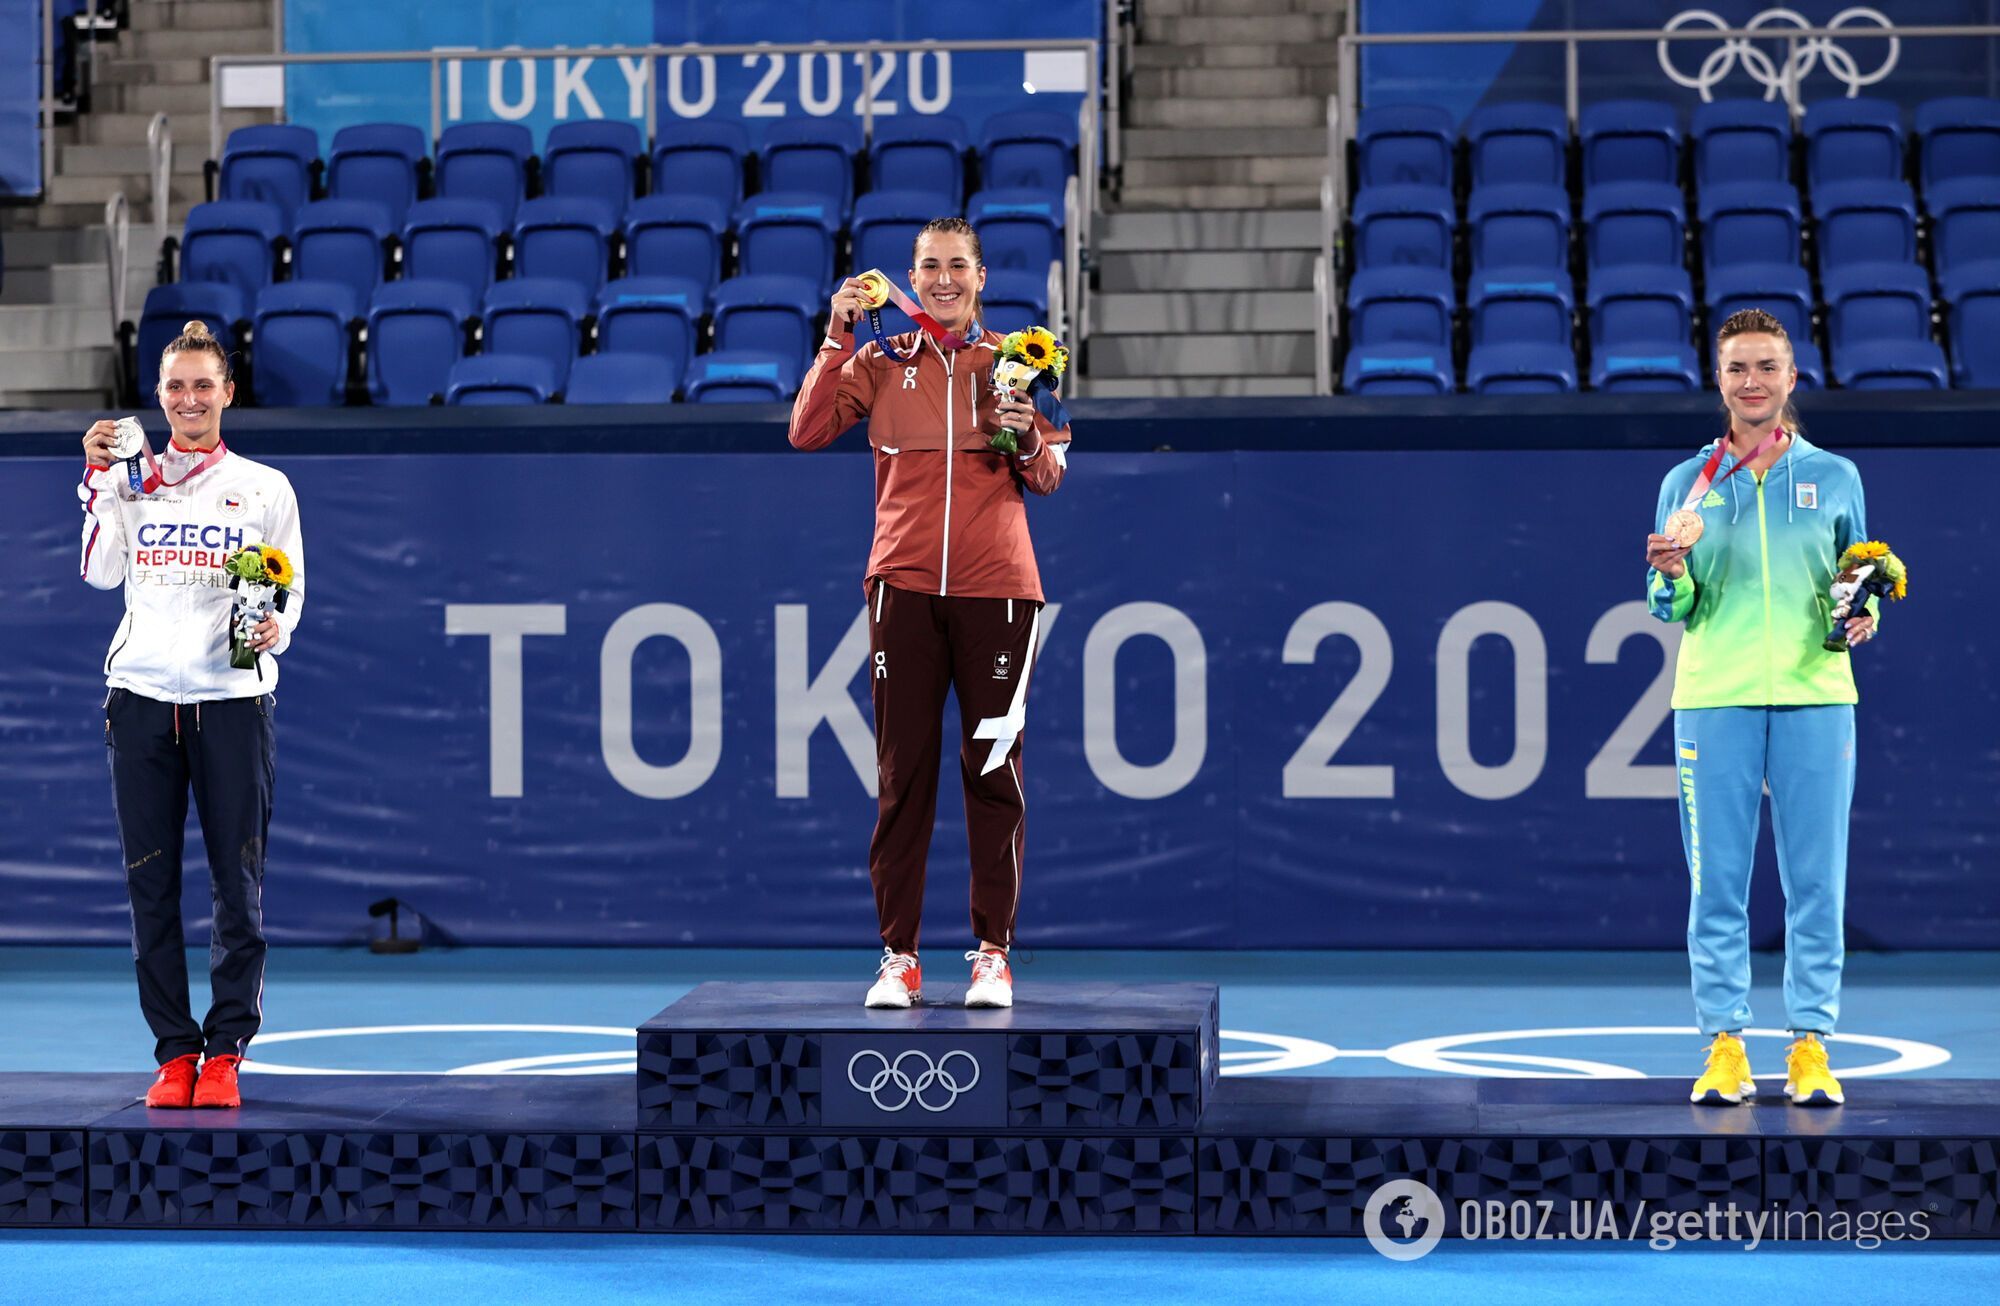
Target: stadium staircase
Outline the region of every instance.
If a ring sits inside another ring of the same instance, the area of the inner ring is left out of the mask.
[[[131,207],[132,237],[126,292],[133,316],[156,276],[148,237],[152,217],[147,132],[154,113],[167,113],[176,142],[168,223],[176,232],[202,194],[201,168],[208,152],[209,54],[266,52],[271,48],[273,15],[270,0],[133,0],[128,28],[96,46],[89,107],[58,126],[54,176],[44,201],[31,207],[0,210],[6,265],[0,288],[0,407],[101,408],[113,401],[117,360],[107,306],[108,278],[103,220],[107,198],[121,189]],[[269,112],[225,112],[223,130],[273,119]]]

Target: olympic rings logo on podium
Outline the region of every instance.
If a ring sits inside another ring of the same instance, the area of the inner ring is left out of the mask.
[[[935,1113],[947,1110],[965,1093],[970,1092],[980,1080],[979,1061],[969,1052],[960,1049],[947,1052],[935,1062],[922,1050],[905,1050],[892,1060],[883,1053],[872,1049],[864,1049],[850,1058],[847,1069],[848,1082],[856,1090],[867,1094],[878,1110],[891,1113],[898,1112],[914,1102],[924,1110]],[[882,1067],[865,1083],[856,1077],[857,1066],[865,1058],[874,1057]],[[971,1078],[962,1084],[946,1069],[954,1058],[963,1058],[971,1070]],[[950,1095],[935,1105],[924,1095],[935,1087]],[[913,1079],[904,1069],[905,1062],[914,1060],[922,1063],[923,1068]],[[881,1093],[886,1089],[903,1094],[893,1105],[884,1101]]]
[[[1706,56],[1692,76],[1682,73],[1673,63],[1669,48],[1679,43],[1663,39],[1657,42],[1657,57],[1664,72],[1677,85],[1696,90],[1704,102],[1712,101],[1712,90],[1742,64],[1745,72],[1764,89],[1763,100],[1772,101],[1782,93],[1795,96],[1797,86],[1824,61],[1828,73],[1846,87],[1846,98],[1854,98],[1862,88],[1882,81],[1897,66],[1901,41],[1891,33],[1892,21],[1877,9],[1855,5],[1834,15],[1824,26],[1833,30],[1868,21],[1880,27],[1889,47],[1880,67],[1863,75],[1854,57],[1829,37],[1787,37],[1784,28],[1809,29],[1815,25],[1794,10],[1779,7],[1763,11],[1742,24],[1742,28],[1760,30],[1775,26],[1768,39],[1792,41],[1791,56],[1777,61],[1752,44],[1751,38],[1728,38]],[[1669,32],[1700,23],[1722,32],[1732,26],[1717,14],[1702,8],[1680,12],[1663,26]]]

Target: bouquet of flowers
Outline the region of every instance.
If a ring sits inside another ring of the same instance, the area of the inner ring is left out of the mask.
[[[995,392],[1004,396],[1031,394],[1037,389],[1056,390],[1068,365],[1069,351],[1046,327],[1035,326],[1007,334],[1001,342],[992,372],[992,384]],[[1003,427],[989,442],[989,447],[1010,454],[1018,453],[1021,433]]]
[[[1881,541],[1868,541],[1851,546],[1842,553],[1837,563],[1837,574],[1830,587],[1834,624],[1822,647],[1829,651],[1846,652],[1849,648],[1844,625],[1862,598],[1870,594],[1890,600],[1902,600],[1907,594],[1907,570],[1903,562]]]
[[[255,628],[271,613],[284,611],[289,590],[296,576],[293,565],[283,551],[268,543],[258,543],[237,550],[225,560],[224,571],[229,577],[229,586],[236,594],[230,629],[230,665],[237,669],[254,669],[257,665],[257,654],[253,646]]]

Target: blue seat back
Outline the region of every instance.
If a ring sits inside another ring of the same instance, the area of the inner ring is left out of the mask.
[[[1583,164],[1583,180],[1586,188],[1607,182],[1644,181],[1679,184],[1680,132],[1677,110],[1669,103],[1639,100],[1607,101],[1581,110],[1579,135]]]
[[[453,366],[445,393],[445,403],[456,406],[513,406],[546,403],[562,387],[562,381],[546,359],[535,355],[488,354],[459,360]]]
[[[1453,292],[1450,275],[1439,269],[1376,269],[1357,273],[1348,287],[1349,336],[1359,345],[1411,343],[1448,349],[1451,344]]]
[[[522,277],[496,283],[485,295],[482,354],[518,354],[541,358],[549,364],[557,390],[565,383],[569,367],[580,350],[582,319],[587,315],[589,303],[584,288],[573,281]]]
[[[349,286],[356,304],[366,304],[384,277],[386,253],[385,244],[391,229],[387,208],[374,201],[328,200],[307,204],[300,211],[292,236],[292,278],[300,281],[331,280]]]
[[[1828,310],[1829,336],[1837,369],[1854,345],[1890,340],[1928,340],[1930,336],[1930,291],[1928,275],[1916,264],[1862,263],[1831,269],[1822,274],[1822,285]]]
[[[1645,347],[1644,351],[1608,349],[1596,351],[1592,367],[1593,388],[1612,393],[1638,393],[1655,392],[1692,393],[1702,388],[1694,353],[1689,345],[1662,343]]]
[[[597,349],[599,353],[632,353],[659,360],[671,370],[677,386],[698,343],[698,326],[706,312],[706,288],[692,279],[667,277],[626,277],[608,284],[597,300]]]
[[[1964,263],[1944,276],[1943,295],[1949,305],[1948,318],[1954,384],[1963,388],[2000,389],[2000,258]]]
[[[1469,392],[1484,395],[1524,395],[1574,392],[1579,384],[1575,359],[1568,346],[1531,342],[1516,342],[1475,346],[1468,360],[1467,387]]]
[[[513,235],[516,276],[568,280],[581,287],[587,296],[594,295],[607,278],[611,238],[617,226],[609,206],[595,198],[546,196],[525,202],[518,212]]]
[[[1412,104],[1377,107],[1362,111],[1356,132],[1360,185],[1407,184],[1450,187],[1453,183],[1456,122],[1450,111],[1437,106]]]
[[[1560,269],[1500,266],[1473,273],[1467,285],[1466,296],[1474,347],[1512,342],[1543,344],[1569,351],[1573,331],[1574,293],[1568,273]]]
[[[702,196],[655,196],[637,201],[628,212],[625,227],[627,272],[631,275],[688,277],[710,288],[720,279],[723,235],[728,225],[728,213],[715,200]]]
[[[550,128],[544,144],[541,185],[545,196],[596,200],[609,210],[615,226],[634,197],[636,161],[645,148],[638,126],[622,121],[595,120],[560,123]]]
[[[1797,263],[1800,258],[1800,208],[1796,191],[1784,183],[1741,182],[1712,187],[1701,196],[1705,265],[1712,269],[1735,263]]]
[[[1915,116],[1916,132],[1920,142],[1922,182],[1927,191],[1941,182],[1972,177],[2000,179],[2000,100],[1983,97],[1960,96],[1935,99],[1920,105]]]
[[[752,275],[733,278],[718,286],[712,301],[715,345],[718,350],[748,350],[768,352],[789,359],[804,360],[817,344],[818,334],[814,328],[822,297],[821,284],[784,276]]]
[[[410,207],[418,196],[419,166],[429,153],[429,141],[423,130],[407,124],[381,123],[343,127],[336,133],[327,163],[326,185],[329,198],[378,203],[386,210],[391,230],[399,230]]]
[[[1781,102],[1734,98],[1696,105],[1690,124],[1697,186],[1701,188],[1733,181],[1758,180],[1790,181],[1792,130],[1788,108]]]
[[[1926,192],[1926,201],[1932,220],[1931,239],[1935,263],[1941,278],[1947,276],[1957,267],[2000,256],[2000,179],[1965,178],[1940,183]]]
[[[685,387],[689,401],[698,403],[789,402],[799,387],[800,366],[788,356],[751,350],[716,351],[697,358],[691,366]]]
[[[437,199],[421,201],[410,208],[403,232],[403,277],[412,279],[449,281],[464,287],[474,304],[479,301],[494,278],[497,259],[496,241],[501,228],[501,210],[490,201]]]
[[[777,120],[768,128],[760,159],[763,191],[811,195],[819,198],[835,217],[837,226],[844,222],[853,202],[855,161],[862,147],[859,122],[842,119],[807,119],[789,118]]]
[[[184,281],[222,281],[235,286],[248,304],[257,292],[274,281],[274,242],[286,230],[279,208],[257,201],[220,201],[197,205],[189,214],[180,250],[180,279]]]
[[[1797,350],[1800,343],[1809,339],[1812,292],[1809,278],[1804,268],[1796,264],[1732,264],[1712,270],[1706,285],[1711,333],[1733,314],[1746,309],[1762,309],[1780,321]]]
[[[1627,182],[1602,185],[1585,192],[1584,207],[1588,261],[1592,268],[1646,264],[1679,269],[1684,263],[1685,213],[1679,188],[1661,183]]]
[[[368,315],[367,374],[371,401],[383,406],[420,406],[445,393],[452,365],[465,354],[465,324],[476,302],[463,285],[450,281],[404,280],[386,284],[374,294]]]
[[[1063,258],[1062,231],[1063,214],[1061,194],[1050,191],[1003,189],[984,189],[972,197],[966,212],[979,236],[986,267],[1045,273],[1049,263]]]
[[[797,276],[819,285],[830,285],[834,276],[835,234],[840,223],[827,198],[819,193],[769,191],[748,198],[738,210],[736,225],[740,268],[745,275]]]
[[[161,284],[148,291],[136,330],[136,387],[142,401],[156,394],[159,364],[163,350],[180,335],[183,325],[190,320],[201,320],[227,351],[238,347],[235,324],[248,318],[248,305],[241,291],[232,283],[201,281]]]
[[[1527,183],[1563,186],[1567,183],[1567,154],[1569,127],[1565,113],[1559,106],[1527,102],[1510,102],[1483,106],[1469,115],[1464,134],[1469,146],[1471,181],[1474,188],[1492,184]]]
[[[877,120],[869,149],[870,192],[894,191],[921,194],[929,199],[927,218],[958,212],[965,196],[964,161],[969,139],[963,122],[949,115],[906,115]]]
[[[745,162],[750,156],[749,135],[739,123],[681,120],[659,126],[652,158],[651,191],[658,196],[707,198],[717,204],[725,215],[733,211],[743,197]]]
[[[1075,170],[1077,126],[1074,116],[1037,110],[1017,110],[991,115],[982,131],[979,152],[981,189],[1042,190],[1060,193]]]
[[[1949,366],[1941,349],[1932,340],[1907,340],[1872,341],[1864,348],[1836,352],[1836,372],[1842,386],[1855,390],[1941,390],[1950,388]]]
[[[662,404],[670,402],[681,381],[682,369],[660,359],[627,353],[601,353],[578,359],[572,368],[564,397],[567,404]]]
[[[1829,184],[1814,194],[1814,206],[1818,221],[1817,246],[1821,269],[1868,261],[1913,261],[1916,256],[1916,205],[1908,185],[1899,181],[1855,181]]]
[[[1485,187],[1473,194],[1467,208],[1473,268],[1478,269],[1493,266],[1532,266],[1568,269],[1569,204],[1567,194],[1558,188],[1523,184]]]
[[[273,407],[321,407],[342,405],[349,364],[350,323],[358,316],[361,302],[347,285],[339,282],[294,281],[266,288],[258,296],[254,325],[253,379],[257,403]]]
[[[281,229],[288,229],[298,209],[311,198],[311,167],[318,154],[317,136],[310,128],[289,124],[271,124],[239,128],[229,134],[221,159],[217,196],[221,200],[258,202],[273,205],[281,214]]]
[[[1398,266],[1451,268],[1455,207],[1450,191],[1440,187],[1377,186],[1357,194],[1353,209],[1358,269]]]
[[[532,134],[519,123],[465,123],[446,128],[439,139],[435,169],[436,194],[439,198],[484,200],[495,206],[503,229],[510,227],[525,193],[527,163],[533,152]]]
[[[1404,344],[1369,346],[1355,344],[1349,351],[1342,373],[1342,388],[1348,394],[1381,396],[1404,395],[1434,395],[1450,393],[1454,388],[1449,351]]]
[[[1592,277],[1589,292],[1591,338],[1595,348],[1621,348],[1663,342],[1686,343],[1691,336],[1693,296],[1690,280],[1685,270],[1638,266],[1623,266],[1602,270]]]
[[[1868,99],[1833,99],[1816,102],[1808,107],[1801,126],[1807,141],[1807,168],[1809,183],[1815,192],[1823,185],[1844,180],[1897,180],[1903,176],[1903,137],[1900,110],[1893,102]]]

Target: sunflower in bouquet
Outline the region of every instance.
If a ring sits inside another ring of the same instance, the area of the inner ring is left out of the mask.
[[[249,545],[234,552],[224,561],[224,571],[236,596],[230,627],[230,666],[239,669],[253,669],[257,666],[254,644],[254,629],[266,616],[285,609],[287,597],[297,578],[294,564],[282,550],[269,542]]]
[[[993,388],[999,395],[1032,394],[1037,390],[1056,391],[1069,363],[1069,351],[1047,328],[1037,325],[1010,333],[1001,340],[992,373]],[[1009,454],[1018,453],[1021,433],[1004,427],[989,440],[989,447]]]
[[[1869,594],[1893,601],[1906,598],[1908,585],[1908,570],[1902,560],[1882,541],[1868,541],[1855,544],[1843,551],[1836,565],[1836,576],[1830,588],[1834,624],[1822,646],[1830,652],[1845,652],[1849,649],[1844,624]]]

